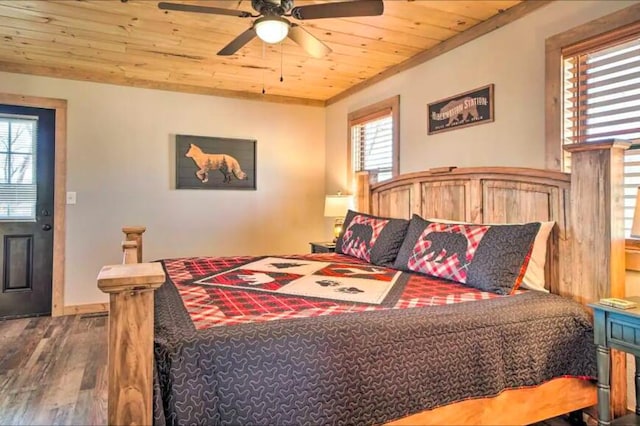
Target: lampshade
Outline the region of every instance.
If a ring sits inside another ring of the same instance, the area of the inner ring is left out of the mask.
[[[345,216],[349,208],[352,208],[353,196],[349,195],[343,195],[339,194],[337,195],[327,195],[325,199],[325,203],[324,216],[329,217],[340,218]]]
[[[352,207],[353,201],[353,196],[349,195],[342,195],[340,192],[336,195],[327,195],[325,198],[325,202],[324,217],[331,217],[335,218],[334,227],[334,242],[336,242],[342,230],[343,220],[348,210]]]
[[[265,42],[273,44],[278,43],[285,39],[288,34],[290,24],[287,20],[276,16],[268,16],[257,19],[254,24],[254,27],[258,37]]]
[[[631,231],[630,236],[634,238],[640,238],[640,187],[638,187],[638,191],[636,197],[636,201]]]

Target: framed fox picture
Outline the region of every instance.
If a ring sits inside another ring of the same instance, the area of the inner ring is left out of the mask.
[[[197,136],[187,135],[176,135],[176,189],[241,189],[256,190],[256,140]]]

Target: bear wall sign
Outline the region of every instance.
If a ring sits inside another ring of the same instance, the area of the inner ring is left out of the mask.
[[[494,101],[493,97],[494,85],[491,84],[486,86],[432,103],[428,104],[427,111],[428,115],[427,122],[429,135],[457,128],[465,127],[494,121]]]

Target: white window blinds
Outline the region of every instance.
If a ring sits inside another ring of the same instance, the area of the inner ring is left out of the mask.
[[[632,141],[632,148],[625,153],[624,183],[625,205],[624,214],[626,235],[629,236],[634,209],[637,189],[640,184],[640,34],[636,33],[612,40],[605,36],[601,42],[596,41],[578,51],[564,56],[563,73],[564,77],[563,100],[563,143],[583,143],[614,139]],[[571,167],[566,156],[565,171],[569,171]]]
[[[624,139],[640,138],[640,55],[640,36],[636,39],[588,53],[579,54],[565,59],[565,138],[567,143],[591,142],[613,138]]]
[[[389,109],[379,113],[351,123],[351,139],[353,166],[353,171],[369,171],[374,177],[374,181],[378,182],[387,180],[393,177],[394,146],[393,139],[393,120],[392,111]]]
[[[33,117],[4,116],[0,114],[0,220],[35,220],[35,211],[37,196],[35,170],[35,158],[37,135],[37,118]]]

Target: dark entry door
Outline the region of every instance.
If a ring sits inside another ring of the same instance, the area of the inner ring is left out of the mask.
[[[0,312],[0,318],[7,318],[25,316],[46,315],[51,313],[53,251],[53,239],[55,110],[6,105],[0,104]]]

